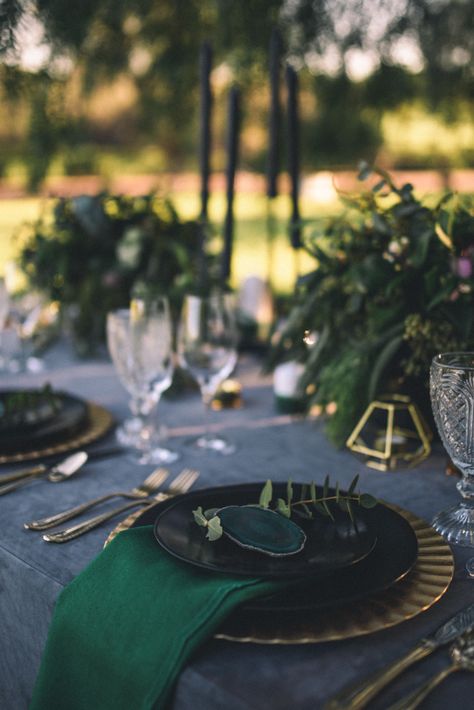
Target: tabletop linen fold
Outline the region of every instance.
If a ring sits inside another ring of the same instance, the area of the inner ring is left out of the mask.
[[[164,708],[175,681],[189,658],[235,608],[249,599],[279,589],[282,583],[244,577],[232,577],[199,569],[175,559],[161,549],[155,541],[151,527],[147,526],[121,532],[63,591],[57,601],[29,710],[110,710],[154,710]]]

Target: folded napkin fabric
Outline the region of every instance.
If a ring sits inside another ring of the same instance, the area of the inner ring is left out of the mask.
[[[244,577],[237,578],[202,570],[176,560],[162,550],[154,540],[152,528],[147,526],[122,532],[101,553],[61,594],[57,602],[31,703],[30,710],[146,710],[163,708],[176,679],[188,659],[203,642],[209,638],[231,611],[248,599],[271,592],[282,587],[279,583]]]

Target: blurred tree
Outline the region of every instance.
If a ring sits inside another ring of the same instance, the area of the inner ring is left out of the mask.
[[[24,41],[25,29],[35,18],[42,23],[50,55],[35,79],[21,84],[30,106],[29,139],[34,159],[30,172],[30,184],[37,185],[56,149],[65,144],[77,144],[77,130],[67,131],[59,118],[57,97],[71,78],[80,83],[84,109],[69,114],[69,123],[87,132],[86,99],[98,86],[124,76],[136,92],[132,115],[128,116],[135,136],[143,136],[165,148],[169,162],[176,168],[189,150],[197,116],[198,94],[197,58],[202,40],[211,39],[215,52],[215,67],[224,62],[229,74],[238,73],[239,82],[248,88],[262,86],[267,73],[268,44],[272,26],[280,25],[289,61],[319,78],[304,83],[317,96],[317,119],[305,130],[319,160],[352,161],[355,152],[367,156],[380,145],[380,118],[384,111],[419,96],[452,119],[458,103],[472,100],[474,83],[474,4],[469,0],[257,0],[247,3],[240,0],[82,0],[79,4],[66,0],[38,0],[26,3],[19,0],[2,0],[0,12],[0,48],[10,66],[21,61],[12,48],[15,36]],[[10,96],[18,90],[7,71],[0,74],[4,94]],[[112,141],[113,128],[109,126],[109,136]],[[51,112],[49,102],[56,103]]]

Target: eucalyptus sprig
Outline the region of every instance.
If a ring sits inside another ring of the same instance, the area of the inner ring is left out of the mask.
[[[287,482],[286,499],[279,497],[273,505],[273,485],[271,480],[267,480],[260,494],[258,503],[242,507],[251,507],[256,505],[261,508],[271,510],[280,514],[287,518],[291,518],[292,512],[298,510],[299,515],[311,520],[315,513],[323,515],[334,521],[335,517],[328,503],[334,503],[343,511],[348,514],[352,522],[354,522],[354,503],[366,509],[372,508],[379,502],[371,494],[355,492],[360,476],[356,475],[350,484],[347,494],[340,491],[339,483],[336,483],[335,492],[330,494],[330,479],[327,475],[320,491],[314,482],[302,485],[299,500],[294,500],[294,491],[291,479]],[[200,505],[193,513],[194,519],[198,526],[207,528],[206,537],[211,542],[221,538],[225,531],[218,514],[220,509],[214,508],[204,511]]]
[[[290,478],[287,484],[287,499],[278,498],[274,509],[286,517],[290,518],[293,510],[300,506],[299,514],[311,520],[316,512],[328,517],[334,521],[334,515],[327,503],[336,503],[341,510],[348,513],[352,521],[354,520],[353,511],[353,505],[357,504],[366,509],[372,508],[377,504],[377,500],[371,494],[356,492],[356,488],[360,475],[356,475],[350,484],[347,493],[341,492],[337,481],[334,494],[329,494],[330,486],[329,475],[325,478],[321,493],[313,481],[309,484],[302,484],[299,500],[294,500],[293,484]],[[258,505],[263,508],[271,508],[273,497],[273,483],[268,479],[261,492]]]

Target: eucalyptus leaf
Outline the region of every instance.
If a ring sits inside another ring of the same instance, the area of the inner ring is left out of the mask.
[[[330,514],[324,504],[318,501],[314,501],[313,503],[312,501],[312,506],[315,510],[316,511],[326,517],[330,517]]]
[[[307,518],[312,519],[313,517],[313,515],[311,511],[306,503],[301,504],[301,508]]]
[[[333,521],[335,520],[334,516],[328,505],[326,501],[323,501],[322,504],[327,514],[331,519]]]
[[[348,492],[349,495],[353,494],[356,488],[357,484],[359,480],[359,474],[357,474],[352,481],[349,487]]]
[[[285,500],[281,498],[280,497],[277,501],[277,512],[284,516],[288,518],[290,518],[291,514],[291,510],[289,506]]]
[[[352,502],[349,498],[346,502],[347,504],[347,511],[348,513],[352,523],[354,523],[354,516],[353,511]]]
[[[326,498],[328,497],[330,481],[329,476],[330,475],[326,475],[323,485],[323,497]]]
[[[371,495],[366,493],[364,493],[360,495],[359,502],[362,507],[368,509],[375,507],[378,503],[377,499]]]
[[[200,505],[197,509],[192,511],[195,522],[200,526],[205,527],[207,527],[208,523],[208,521],[203,513],[202,508]]]
[[[206,537],[212,542],[220,538],[223,534],[223,530],[219,516],[215,516],[209,520],[207,526],[208,530],[207,531]]]
[[[259,505],[264,509],[268,508],[273,496],[273,488],[271,480],[267,480],[261,492],[259,500]]]

